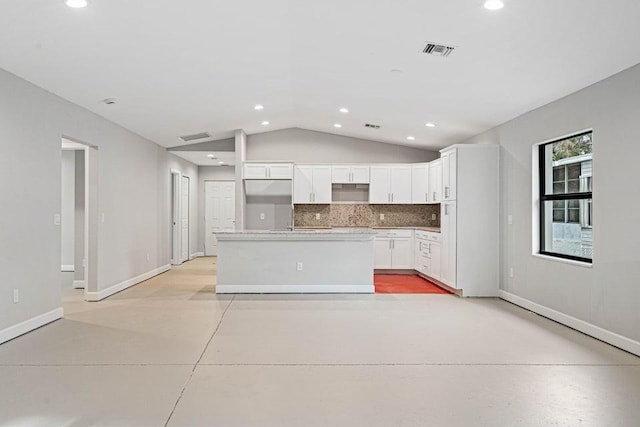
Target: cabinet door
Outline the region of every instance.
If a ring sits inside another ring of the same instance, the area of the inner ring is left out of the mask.
[[[414,269],[420,272],[425,273],[426,273],[423,268],[423,263],[421,258],[422,256],[422,248],[423,242],[420,240],[416,239],[414,243]]]
[[[350,183],[351,167],[343,165],[338,166],[332,166],[332,183]]]
[[[331,181],[332,171],[330,166],[313,166],[313,181],[312,192],[313,194],[312,203],[327,204],[331,203],[332,196],[331,191]]]
[[[431,271],[431,265],[432,261],[429,255],[425,255],[424,253],[421,253],[419,258],[420,262],[421,270],[425,275],[432,276]]]
[[[362,166],[351,166],[351,182],[358,184],[365,184],[370,182],[370,166],[360,165]]]
[[[429,179],[428,186],[429,184],[430,203],[440,203],[441,201],[442,172],[441,160],[439,158],[438,160],[431,162],[429,166]]]
[[[292,164],[269,164],[268,179],[292,179]]]
[[[439,280],[441,276],[441,247],[440,243],[429,242],[429,254],[430,260],[429,271],[428,275]]]
[[[369,202],[373,204],[386,204],[390,203],[390,181],[391,177],[390,172],[390,168],[385,166],[371,166],[370,173]]]
[[[409,238],[394,238],[392,242],[392,269],[413,269],[413,239]]]
[[[374,268],[379,269],[392,269],[391,256],[391,239],[385,238],[376,237],[374,240]]]
[[[294,170],[293,191],[293,203],[298,204],[311,203],[312,201],[313,168],[310,166],[295,166]]]
[[[411,166],[407,165],[408,166],[395,166],[391,167],[391,202],[395,204],[411,204],[412,200],[411,177]]]
[[[457,288],[456,279],[457,247],[457,223],[456,202],[444,202],[441,206],[441,230],[442,234],[441,253],[441,280],[448,285]]]
[[[421,164],[417,165],[412,165],[412,204],[425,204],[429,202],[429,198],[428,194],[429,190],[428,185],[428,173],[429,169],[428,164]]]
[[[457,149],[452,149],[452,150],[442,153],[442,193],[442,200],[456,200],[457,174]]]
[[[266,179],[267,177],[268,166],[265,164],[244,164],[244,174],[243,179]]]

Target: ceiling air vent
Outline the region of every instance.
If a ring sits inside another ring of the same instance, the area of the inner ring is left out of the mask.
[[[364,125],[367,128],[376,129],[380,129],[381,126],[380,125],[370,124],[368,123]]]
[[[192,141],[204,139],[211,138],[211,135],[207,132],[203,132],[201,133],[189,135],[181,136],[177,137],[184,142],[190,142]]]
[[[456,46],[446,45],[438,43],[431,42],[427,42],[426,46],[423,48],[422,52],[426,54],[436,56],[443,57],[447,57],[455,50]]]

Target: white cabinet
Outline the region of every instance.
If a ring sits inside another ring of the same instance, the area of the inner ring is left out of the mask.
[[[292,179],[292,174],[293,166],[289,163],[275,163],[271,164],[265,163],[244,163],[244,170],[243,179]]]
[[[412,182],[411,186],[412,190],[412,204],[425,204],[430,203],[429,184],[429,163],[424,163],[422,164],[416,164],[412,165]]]
[[[457,207],[456,202],[444,202],[441,206],[441,228],[442,236],[441,280],[446,284],[454,288],[458,288],[456,278],[457,268]]]
[[[478,296],[489,297],[498,295],[498,255],[499,247],[498,240],[499,200],[498,196],[499,148],[493,145],[469,144],[463,144],[449,147],[441,151],[442,156],[443,200],[441,204],[441,281],[451,287],[461,290],[462,296]]]
[[[332,183],[349,184],[349,183],[358,184],[366,184],[370,182],[369,174],[370,170],[368,165],[334,165],[332,168]]]
[[[452,148],[441,152],[442,170],[442,199],[447,201],[456,200],[457,194],[457,148]]]
[[[370,197],[369,202],[373,204],[409,204],[412,202],[411,185],[411,165],[378,165],[370,167]]]
[[[310,203],[323,204],[331,203],[331,167],[327,165],[297,165],[294,167],[293,196],[293,203],[300,204]]]
[[[419,230],[415,230],[415,243],[414,256],[415,270],[432,278],[436,279],[440,279],[441,271],[441,237],[439,233],[428,232]]]
[[[387,230],[379,232],[374,241],[374,265],[376,269],[413,269],[413,231],[400,229],[398,230]]]
[[[430,200],[429,203],[440,203],[442,199],[441,198],[442,174],[442,164],[440,159],[438,159],[429,163],[429,178],[428,183]]]

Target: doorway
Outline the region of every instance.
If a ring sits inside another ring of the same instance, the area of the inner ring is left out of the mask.
[[[178,265],[190,259],[189,247],[190,239],[190,211],[189,207],[190,199],[190,177],[182,175],[180,171],[170,170],[171,178],[171,264]]]
[[[217,241],[214,234],[217,231],[235,231],[235,181],[205,181],[205,256],[217,256]]]

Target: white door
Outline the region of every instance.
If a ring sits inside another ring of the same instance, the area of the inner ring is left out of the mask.
[[[374,238],[374,269],[392,269],[391,258],[391,239],[387,238]]]
[[[395,204],[410,204],[412,201],[411,174],[411,166],[395,166],[391,167],[391,202]]]
[[[370,203],[375,204],[385,204],[390,203],[390,168],[385,166],[371,166],[370,171]]]
[[[332,199],[331,188],[331,166],[315,166],[313,169],[313,203],[330,204]]]
[[[310,166],[295,166],[294,170],[293,191],[293,203],[298,204],[312,203],[313,181],[313,168]]]
[[[413,243],[411,238],[394,238],[392,242],[392,269],[413,269]]]
[[[171,198],[172,202],[171,213],[171,249],[172,247],[171,256],[171,260],[172,264],[180,264],[180,230],[181,226],[180,221],[180,210],[181,204],[180,195],[181,181],[179,173],[171,173]]]
[[[189,257],[189,187],[190,177],[182,176],[180,197],[181,201],[180,206],[180,218],[181,228],[180,232],[181,236],[180,262],[188,261]]]
[[[217,241],[214,233],[218,231],[235,231],[235,182],[231,181],[205,181],[205,256],[217,256]]]
[[[414,165],[412,168],[412,204],[424,204],[429,202],[428,194],[429,190],[428,185],[428,179],[429,169],[428,164],[422,164],[418,165]]]

